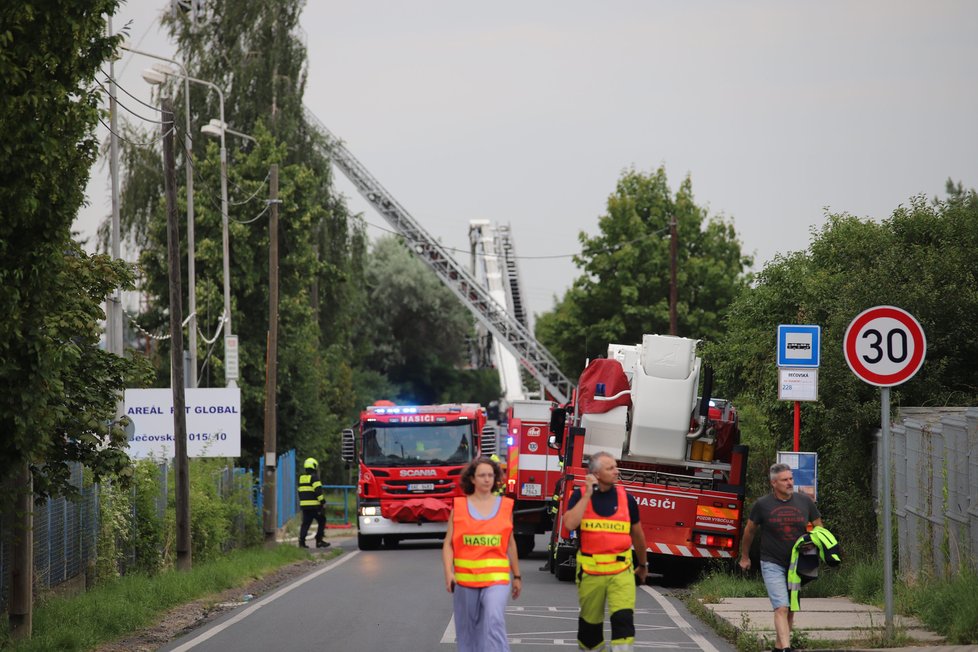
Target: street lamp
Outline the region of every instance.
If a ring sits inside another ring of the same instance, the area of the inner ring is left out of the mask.
[[[211,119],[208,124],[201,127],[201,133],[213,137],[220,137],[222,128],[226,132],[257,144],[257,140],[251,136],[242,132],[229,128],[226,124],[222,124],[220,120]]]
[[[189,386],[194,388],[198,387],[197,362],[197,332],[195,278],[194,200],[193,183],[193,171],[190,165],[186,165],[188,264],[188,316]],[[190,117],[189,83],[184,66],[176,60],[131,48],[122,43],[121,49],[137,54],[173,64],[180,68],[184,77],[185,115],[185,150],[190,153],[192,147]],[[144,71],[143,77],[147,81],[154,84],[160,84],[163,80],[162,74],[154,70]],[[148,72],[152,73],[151,77],[153,81],[147,77]]]
[[[225,129],[221,129],[219,134],[220,138],[220,160],[222,229],[224,314],[223,319],[225,326],[225,372],[227,376],[228,347],[233,332],[231,313],[229,264],[229,231],[227,181],[227,154],[225,144]],[[220,123],[225,125],[224,104],[224,94],[218,86],[210,82],[189,76],[182,68],[180,73],[170,70],[158,68],[143,70],[143,77],[147,82],[155,84],[162,83],[166,75],[181,77],[187,82],[197,83],[206,86],[217,93],[219,100]],[[236,387],[235,378],[228,378],[227,387]]]

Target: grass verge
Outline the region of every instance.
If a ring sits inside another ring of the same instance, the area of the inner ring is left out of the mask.
[[[33,636],[31,640],[14,643],[9,636],[6,620],[0,632],[0,647],[16,652],[67,651],[87,651],[100,644],[112,641],[153,624],[171,608],[233,588],[245,585],[293,562],[311,558],[310,553],[295,546],[280,545],[272,549],[256,548],[233,551],[218,559],[197,564],[187,573],[170,570],[151,576],[136,574],[120,577],[77,596],[41,598],[35,605],[33,613]]]
[[[918,618],[927,628],[945,637],[948,644],[978,644],[978,593],[974,588],[978,583],[978,575],[972,571],[962,571],[950,580],[920,579],[914,582],[896,582],[894,588],[894,611],[899,614]],[[681,597],[689,609],[742,652],[757,652],[771,647],[771,642],[750,632],[750,623],[742,622],[740,628],[734,627],[705,607],[703,603],[715,603],[726,597],[767,597],[761,578],[715,569],[693,585]],[[837,569],[830,569],[817,580],[806,585],[801,591],[806,598],[846,596],[855,602],[883,607],[883,573],[880,560],[850,561]],[[878,633],[860,643],[864,647],[885,647],[911,643],[907,633],[898,629],[890,641]],[[795,647],[831,647],[839,642],[810,640],[801,632],[792,642]]]

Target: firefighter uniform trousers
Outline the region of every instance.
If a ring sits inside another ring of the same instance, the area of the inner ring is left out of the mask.
[[[581,548],[577,555],[577,580],[580,610],[578,628],[578,644],[580,650],[605,650],[603,635],[604,609],[606,600],[610,615],[612,652],[633,652],[635,638],[634,615],[636,596],[635,581],[631,559],[631,542],[629,513],[626,492],[621,486],[615,486],[618,496],[616,513],[609,517],[599,516],[589,502],[585,510],[581,526]]]
[[[633,652],[635,639],[634,612],[636,597],[634,572],[624,571],[613,575],[590,575],[578,572],[578,585],[580,609],[578,632],[578,640],[579,650],[604,650],[603,629],[606,600],[610,612],[611,634],[611,652]]]

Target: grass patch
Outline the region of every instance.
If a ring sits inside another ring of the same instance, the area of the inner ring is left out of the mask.
[[[765,588],[760,576],[752,576],[737,572],[733,574],[723,571],[715,570],[710,572],[701,580],[692,586],[693,593],[698,600],[709,603],[715,603],[726,597],[768,597]]]
[[[109,581],[83,594],[75,596],[42,598],[35,605],[33,615],[33,639],[12,644],[6,620],[0,632],[0,646],[13,652],[80,651],[90,650],[97,645],[114,640],[154,623],[169,609],[232,588],[244,585],[290,563],[311,557],[308,552],[295,546],[281,545],[271,549],[255,548],[232,551],[220,558],[195,564],[189,572],[167,570],[154,576],[132,574]]]
[[[910,611],[919,617],[926,625],[946,638],[948,643],[957,644],[978,644],[978,594],[975,590],[978,578],[975,572],[969,570],[948,581],[925,581],[905,592],[903,601]]]
[[[929,629],[946,638],[948,644],[966,645],[978,643],[978,592],[974,588],[978,583],[978,574],[968,569],[951,580],[920,580],[914,583],[894,582],[894,611],[899,614],[917,617]],[[752,652],[769,648],[768,641],[749,632],[749,623],[742,622],[739,630],[713,614],[703,603],[719,603],[723,598],[744,597],[766,597],[766,592],[759,576],[716,568],[680,596],[691,612],[712,626],[718,634],[744,652]],[[884,603],[882,562],[877,559],[849,560],[838,568],[822,568],[820,578],[802,587],[802,609],[806,598],[845,596],[857,603],[874,605],[883,609]],[[881,616],[878,630],[862,643],[867,647],[883,647],[906,644],[912,642],[906,632],[898,627],[889,641],[882,632],[883,620]],[[830,647],[838,642],[810,640],[804,631],[795,631],[792,640],[795,647]]]

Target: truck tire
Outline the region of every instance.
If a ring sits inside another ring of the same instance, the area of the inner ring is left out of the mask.
[[[575,548],[568,546],[558,546],[554,562],[555,570],[555,575],[558,581],[574,581],[576,570],[576,559]]]
[[[381,542],[381,536],[364,535],[358,533],[357,542],[358,540],[358,549],[365,551],[376,550],[380,548]]]
[[[535,545],[535,535],[531,533],[532,534],[518,534],[514,536],[517,547],[518,557],[522,559],[528,557],[533,550]]]

